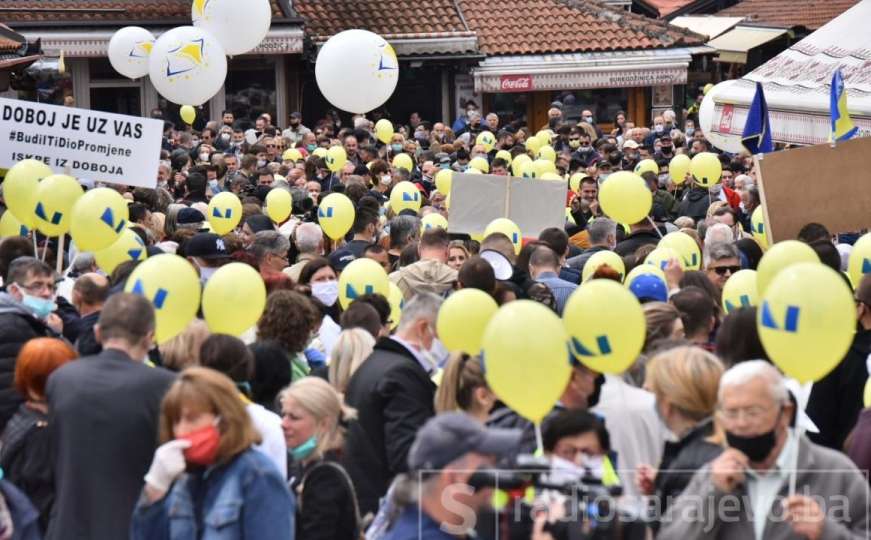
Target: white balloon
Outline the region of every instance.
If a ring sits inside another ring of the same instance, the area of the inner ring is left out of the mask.
[[[394,92],[398,79],[399,66],[396,54],[392,46],[377,34],[363,30],[355,29],[341,32],[332,37],[322,46],[316,61],[315,74],[320,91],[329,102],[338,108],[351,113],[366,113],[382,105]]]
[[[712,130],[715,120],[715,96],[721,91],[727,88],[735,81],[729,80],[720,83],[710,89],[704,98],[699,110],[699,126],[702,130],[707,140],[715,147],[723,151],[736,154],[745,151],[740,134],[728,135],[719,133]]]
[[[268,33],[271,23],[272,12],[269,0],[194,0],[192,6],[192,18],[194,26],[206,29],[215,35],[228,55],[234,56],[246,53],[257,47],[261,43]]]
[[[113,68],[123,76],[134,79],[149,75],[149,57],[155,41],[154,35],[143,27],[129,26],[120,29],[113,34],[108,46],[108,57]]]
[[[176,104],[197,106],[206,102],[220,90],[224,83],[227,72],[227,61],[225,53],[217,39],[207,30],[190,26],[173,28],[164,34],[156,41],[149,60],[149,71],[152,84],[163,97]]]

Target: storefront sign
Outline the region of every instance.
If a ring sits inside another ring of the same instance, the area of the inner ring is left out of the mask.
[[[500,89],[502,93],[517,92],[527,92],[533,90],[533,85],[532,76],[528,75],[503,75],[500,79]]]
[[[56,172],[96,181],[152,188],[156,186],[162,136],[163,122],[159,120],[23,101],[0,98],[0,140],[3,144],[0,150],[0,168],[9,168],[24,159],[35,159],[43,162]]]
[[[726,134],[732,134],[732,129],[734,113],[734,105],[727,104],[723,106],[720,118],[719,127],[719,132]]]

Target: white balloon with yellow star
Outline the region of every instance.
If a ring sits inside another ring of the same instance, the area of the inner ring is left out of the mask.
[[[135,79],[149,75],[149,57],[155,41],[154,35],[149,31],[143,28],[134,26],[129,26],[120,29],[113,34],[108,47],[108,55],[110,63],[115,70],[122,75],[131,79]]]
[[[365,30],[354,29],[341,32],[330,38],[321,48],[316,61],[315,73],[318,86],[322,94],[331,104],[340,109],[352,113],[366,113],[384,104],[394,92],[398,81],[399,66],[397,56],[392,46],[379,35]]]
[[[173,28],[164,34],[156,41],[149,59],[149,72],[152,84],[163,97],[176,104],[198,106],[212,98],[223,86],[227,72],[227,61],[225,51],[215,36],[207,30],[190,26]]]
[[[205,29],[213,33],[219,41],[228,55],[233,56],[246,53],[257,47],[265,38],[270,28],[272,15],[270,0],[194,0],[192,4],[192,20],[194,26]]]

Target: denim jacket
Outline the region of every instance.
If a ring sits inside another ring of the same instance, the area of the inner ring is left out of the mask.
[[[149,504],[143,498],[134,511],[131,528],[131,540],[228,540],[258,538],[268,538],[278,540],[292,540],[294,536],[295,499],[278,473],[273,463],[262,453],[250,448],[226,465],[209,467],[199,480],[189,473],[181,476],[162,500]],[[199,506],[201,518],[196,518]]]

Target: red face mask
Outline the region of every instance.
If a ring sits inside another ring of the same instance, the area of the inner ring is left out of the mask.
[[[215,425],[209,425],[202,428],[195,430],[177,438],[177,439],[190,441],[191,447],[184,449],[184,455],[187,462],[196,465],[202,465],[206,466],[214,463],[216,459],[220,441],[220,433],[218,429]]]

